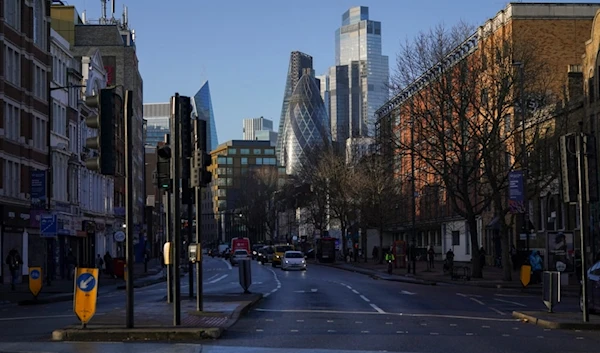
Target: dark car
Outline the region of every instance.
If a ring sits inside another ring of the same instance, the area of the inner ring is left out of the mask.
[[[257,259],[258,257],[258,251],[265,246],[262,244],[257,244],[252,246],[252,259]]]
[[[587,300],[588,304],[588,309],[593,312],[600,313],[600,261],[598,261],[588,269],[587,274],[587,290],[588,296]],[[580,293],[580,306],[583,311],[583,297]]]
[[[269,262],[272,261],[273,254],[274,252],[272,247],[270,246],[263,246],[262,248],[257,251],[257,261],[264,264]]]

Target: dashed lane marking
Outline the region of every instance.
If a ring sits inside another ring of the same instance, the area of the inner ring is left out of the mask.
[[[296,320],[296,322],[303,322],[305,321],[301,319],[297,319],[299,320]]]
[[[337,331],[335,330],[327,330],[328,333],[334,333]]]
[[[353,289],[352,288],[352,292],[356,294],[360,294],[357,290]]]
[[[299,332],[299,330],[295,329],[291,329],[290,332]]]
[[[439,335],[439,333],[435,332],[431,332],[430,335]]]
[[[360,295],[360,296],[364,301],[369,302],[371,301],[363,295]]]
[[[256,332],[263,332],[263,329],[256,329]]]
[[[471,297],[469,297],[469,299],[481,305],[485,305],[486,304],[481,301],[475,298]]]
[[[528,306],[517,302],[506,300],[495,298],[494,298],[496,301],[509,304],[516,305],[522,307],[526,307]]]
[[[491,310],[494,311],[499,314],[504,316],[505,315],[507,314],[493,307],[487,307]]]
[[[375,309],[378,313],[384,314],[387,313],[376,305],[372,303],[370,303],[370,306]]]
[[[475,334],[471,333],[466,333],[467,336],[472,336]]]

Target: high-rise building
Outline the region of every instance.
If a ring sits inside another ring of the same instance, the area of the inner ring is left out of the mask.
[[[295,174],[302,168],[302,164],[306,162],[305,158],[310,149],[319,146],[328,146],[331,142],[331,138],[329,121],[321,95],[320,95],[319,84],[315,78],[312,69],[306,68],[301,78],[298,82],[289,100],[287,111],[284,117],[284,122],[283,133],[279,135],[279,141],[282,141],[279,163],[286,167],[286,174],[291,175]]]
[[[146,122],[146,128],[145,145],[156,147],[159,142],[163,142],[166,134],[169,134],[170,102],[164,103],[145,103],[143,106],[143,115]]]
[[[388,100],[389,63],[387,56],[382,55],[381,22],[369,20],[368,7],[352,7],[342,15],[342,26],[336,30],[336,63],[325,76],[326,84],[321,83],[321,92],[328,109],[331,125],[332,138],[343,150],[347,144],[345,139],[362,137],[373,136],[374,112]]]
[[[256,140],[256,133],[263,130],[269,131],[273,131],[273,121],[263,117],[255,118],[243,119],[243,140]]]
[[[207,122],[207,146],[211,151],[218,147],[218,140],[216,126],[209,85],[208,81],[205,81],[199,90],[194,96],[193,103],[199,118]]]
[[[289,100],[298,82],[302,76],[306,68],[312,71],[312,76],[314,76],[313,65],[313,60],[312,56],[306,54],[298,51],[295,51],[291,53],[285,89],[283,98],[281,114],[279,123],[278,136],[276,148],[276,152],[279,164],[282,165],[283,161],[281,157],[281,151],[284,143],[283,136],[285,117],[288,110]]]

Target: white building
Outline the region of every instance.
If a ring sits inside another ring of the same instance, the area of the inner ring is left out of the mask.
[[[257,133],[261,131],[273,131],[273,124],[272,120],[266,119],[263,117],[255,118],[243,119],[243,140],[257,140]],[[270,135],[269,138],[270,141]]]
[[[92,114],[98,114],[84,104],[82,95],[93,95],[106,85],[106,74],[99,51],[95,50],[87,56],[75,57],[70,49],[68,41],[51,29],[52,78],[51,85],[51,95],[52,99],[50,144],[52,152],[52,191],[51,206],[58,219],[60,253],[65,254],[71,250],[80,261],[85,261],[89,264],[96,254],[101,254],[112,248],[112,237],[105,236],[104,230],[114,222],[113,202],[114,182],[112,177],[108,177],[87,169],[82,161],[94,152],[83,148],[85,139],[96,134],[96,130],[88,129],[83,118]],[[90,228],[86,229],[84,223],[94,225],[94,235],[89,235]]]

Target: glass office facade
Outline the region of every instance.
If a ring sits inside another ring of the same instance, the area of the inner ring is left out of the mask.
[[[207,80],[202,86],[198,92],[193,97],[195,102],[196,110],[199,118],[207,121],[207,146],[210,151],[216,149],[218,145],[218,141],[216,125],[212,104],[209,85]]]

